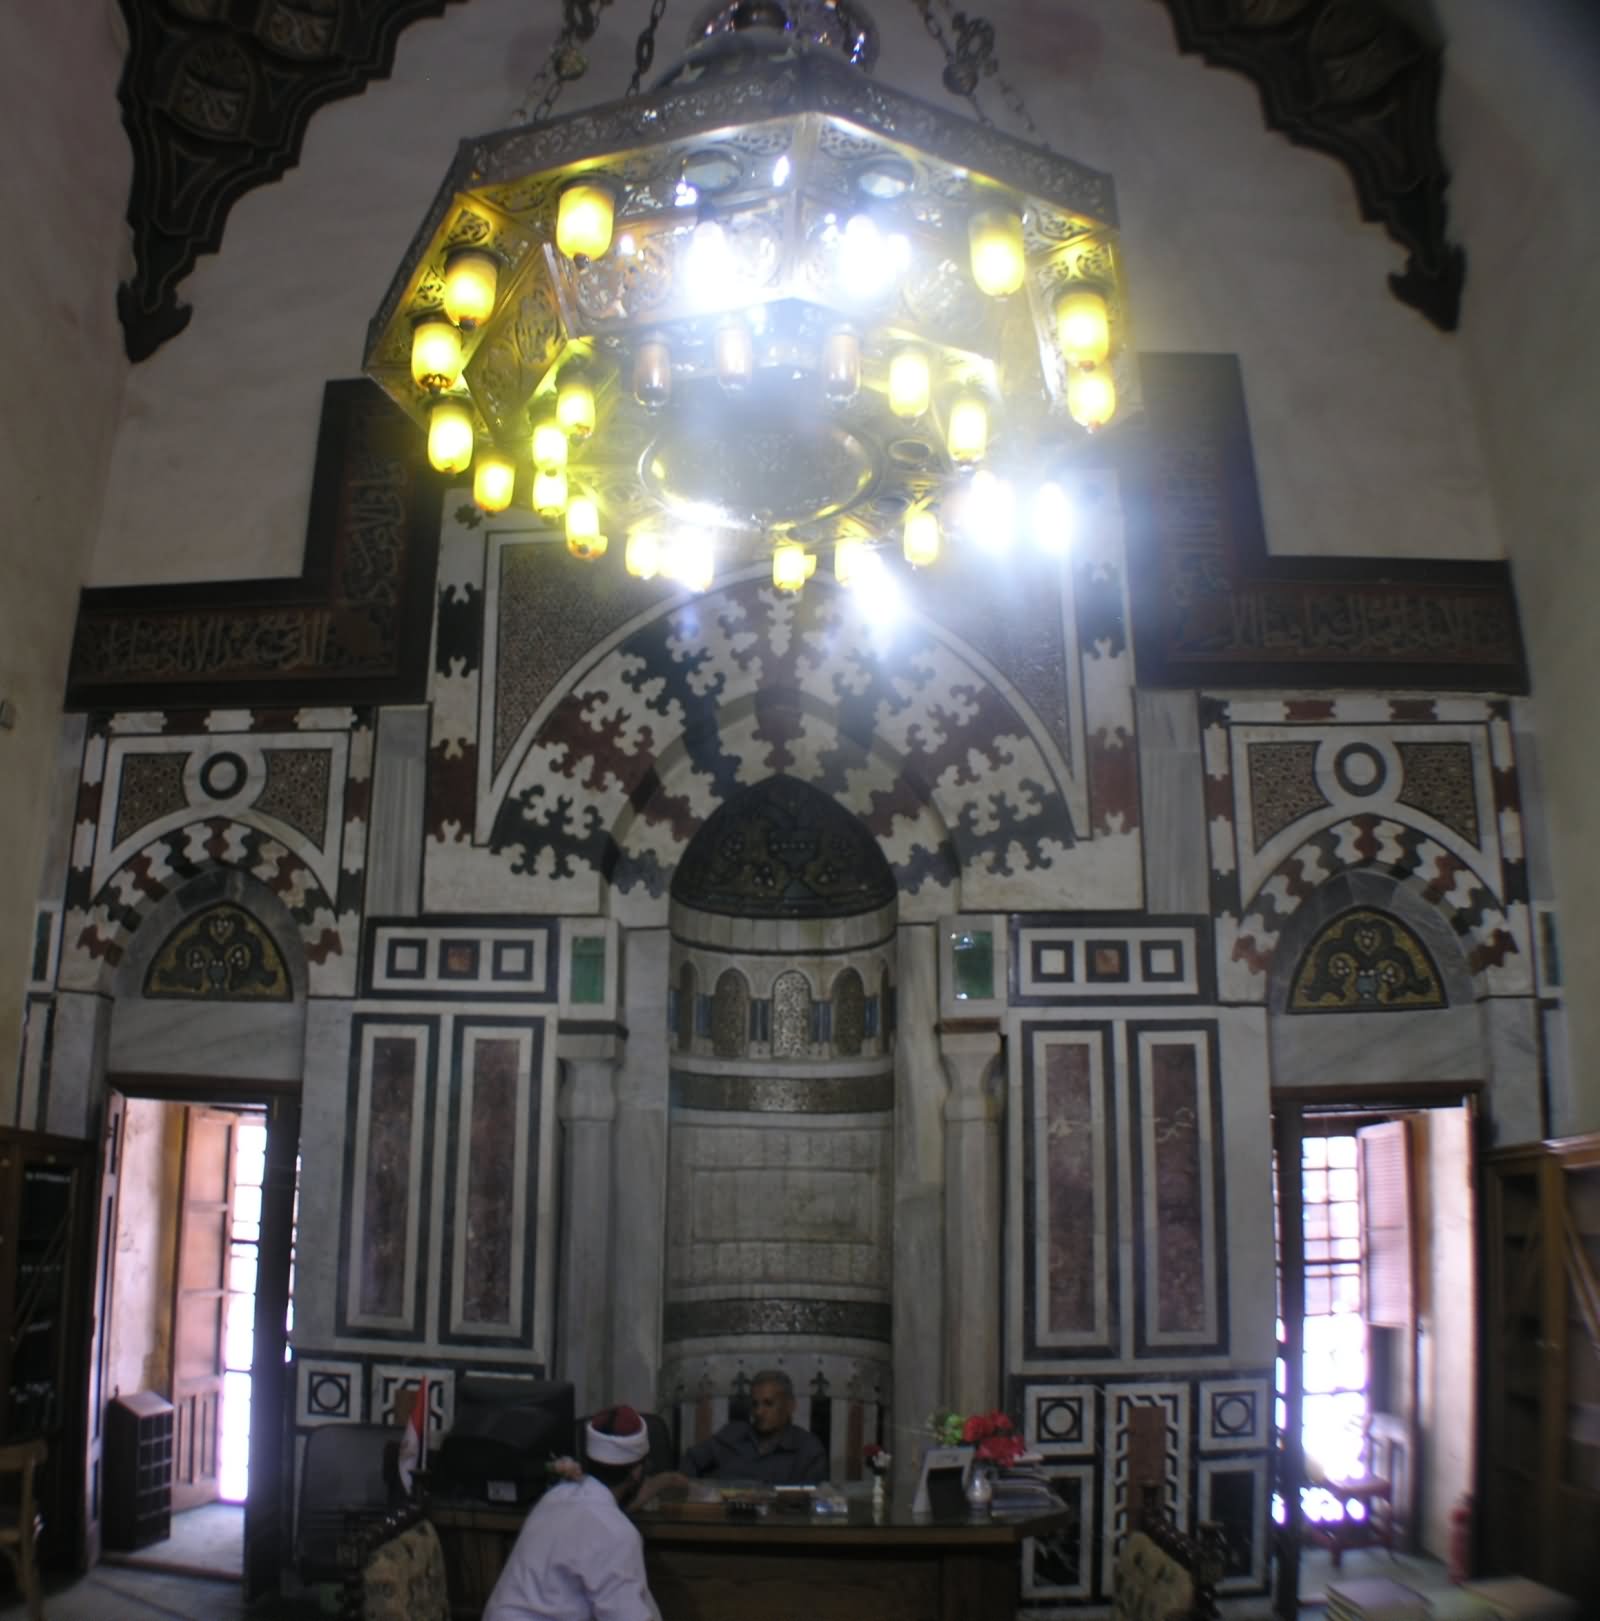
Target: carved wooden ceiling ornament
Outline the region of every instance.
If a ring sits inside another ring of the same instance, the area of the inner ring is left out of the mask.
[[[1409,256],[1406,270],[1388,277],[1393,294],[1445,332],[1457,327],[1465,264],[1463,249],[1447,240],[1445,192],[1449,179],[1437,135],[1441,55],[1378,0],[1161,0],[1172,16],[1180,49],[1244,74],[1258,87],[1267,126],[1340,162],[1352,176],[1362,217],[1380,223]]]
[[[192,310],[178,301],[177,290],[199,255],[219,249],[230,207],[255,186],[275,180],[296,163],[311,115],[325,103],[362,91],[371,80],[389,75],[398,34],[411,22],[442,13],[449,0],[121,0],[130,42],[118,94],[135,161],[128,208],[136,265],[132,278],[118,287],[118,308],[130,360],[141,361],[186,327]]]
[[[191,313],[177,290],[201,253],[218,251],[231,206],[255,186],[278,179],[296,162],[312,113],[390,73],[397,37],[410,22],[440,14],[451,0],[121,0],[130,44],[119,94],[135,163],[128,210],[137,268],[117,293],[129,359],[138,363],[184,329]],[[1376,0],[1162,0],[1172,15],[1180,48],[1250,77],[1259,86],[1267,125],[1340,161],[1351,174],[1364,218],[1380,221],[1409,254],[1407,269],[1389,278],[1394,294],[1446,331],[1457,325],[1465,256],[1445,236],[1447,174],[1436,138],[1440,56]]]

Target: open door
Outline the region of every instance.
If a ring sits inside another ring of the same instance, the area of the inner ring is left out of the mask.
[[[1418,1328],[1411,1117],[1401,1117],[1359,1127],[1356,1132],[1360,1158],[1362,1255],[1362,1314],[1368,1329],[1368,1399],[1367,1472],[1390,1482],[1393,1520],[1407,1547],[1415,1548],[1418,1529],[1416,1495],[1419,1448],[1418,1367]]]
[[[172,1508],[175,1513],[216,1500],[219,1495],[219,1442],[223,1380],[223,1340],[233,1176],[235,1115],[192,1106],[186,1110],[174,1291],[171,1398],[175,1413],[175,1455]]]
[[[288,1556],[291,1525],[289,1499],[292,1476],[292,1430],[287,1420],[289,1373],[286,1361],[301,1111],[299,1094],[274,1096],[269,1106],[262,1199],[260,1252],[255,1307],[251,1405],[250,1476],[245,1516],[243,1572],[245,1601],[278,1591],[280,1571]]]
[[[99,1180],[89,1342],[84,1489],[84,1537],[81,1546],[81,1568],[88,1569],[98,1563],[101,1553],[101,1502],[102,1446],[113,1292],[119,1180],[126,1102],[122,1093],[108,1089],[100,1145]]]

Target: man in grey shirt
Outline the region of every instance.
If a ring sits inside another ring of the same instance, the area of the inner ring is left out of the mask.
[[[796,1400],[792,1381],[785,1371],[768,1369],[757,1372],[752,1379],[749,1421],[733,1420],[707,1439],[686,1450],[683,1469],[689,1476],[772,1486],[822,1483],[827,1477],[828,1458],[817,1436],[791,1423]]]

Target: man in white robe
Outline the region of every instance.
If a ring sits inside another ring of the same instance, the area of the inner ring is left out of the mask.
[[[638,1493],[649,1445],[645,1422],[633,1408],[620,1406],[595,1415],[585,1427],[586,1470],[574,1479],[562,1479],[548,1489],[528,1517],[484,1612],[483,1621],[660,1621],[659,1612],[647,1588],[641,1535],[623,1511]]]

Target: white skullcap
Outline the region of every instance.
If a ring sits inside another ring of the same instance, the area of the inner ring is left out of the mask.
[[[636,1410],[628,1406],[618,1406],[594,1415],[585,1425],[585,1448],[588,1459],[593,1462],[614,1465],[627,1465],[643,1460],[649,1449],[648,1433],[643,1420]]]

